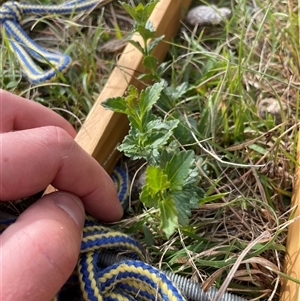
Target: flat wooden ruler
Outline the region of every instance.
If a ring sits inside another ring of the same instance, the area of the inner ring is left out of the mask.
[[[288,227],[288,235],[287,239],[286,248],[285,265],[284,272],[290,276],[300,281],[300,132],[298,137],[297,154],[297,158],[298,166],[296,167],[294,188],[293,193],[291,207],[295,209],[293,218],[297,219]],[[280,301],[300,301],[300,285],[293,281],[283,278],[282,283],[281,292],[281,296]]]

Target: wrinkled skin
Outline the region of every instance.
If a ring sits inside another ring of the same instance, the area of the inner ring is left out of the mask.
[[[122,216],[123,212],[116,193],[114,185],[109,177],[99,164],[78,145],[74,140],[76,133],[70,124],[60,116],[39,104],[0,90],[0,201],[7,201],[29,196],[42,190],[50,184],[59,190],[43,197],[19,216],[16,222],[5,230],[0,237],[0,300],[12,301],[19,300],[51,300],[69,277],[75,267],[80,249],[85,210],[99,219],[107,222],[119,220]]]

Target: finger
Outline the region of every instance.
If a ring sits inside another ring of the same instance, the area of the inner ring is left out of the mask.
[[[0,245],[1,251],[0,263],[1,269],[0,277],[1,289],[1,300],[11,301],[20,300],[51,300],[67,280],[76,266],[80,249],[83,223],[84,223],[84,208],[80,200],[73,195],[65,193],[55,192],[44,197],[31,206],[18,218],[16,222],[3,232]]]
[[[44,189],[48,184],[52,184],[57,189],[73,193],[81,198],[87,211],[97,218],[107,222],[117,220],[122,217],[123,211],[117,196],[116,189],[111,179],[98,162],[87,153],[61,128],[49,126],[41,128],[5,133],[0,136],[0,164],[2,171],[0,169],[0,200],[10,200],[31,195]]]
[[[45,107],[40,104],[30,100],[25,99],[0,89],[0,133],[7,132],[14,130],[19,130],[45,126],[52,125],[60,127],[67,131],[72,137],[75,137],[76,132],[70,124],[62,117],[49,109]]]

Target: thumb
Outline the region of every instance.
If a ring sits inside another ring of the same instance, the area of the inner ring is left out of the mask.
[[[1,269],[0,278],[1,288],[0,299],[9,301],[12,300],[51,300],[67,280],[76,266],[79,254],[84,220],[84,208],[80,200],[75,196],[71,194],[62,192],[55,192],[45,196],[28,208],[25,212],[21,214],[17,221],[4,231],[0,237],[0,265]]]

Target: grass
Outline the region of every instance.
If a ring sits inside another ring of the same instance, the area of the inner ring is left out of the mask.
[[[222,26],[198,28],[190,28],[184,24],[171,46],[162,77],[167,80],[171,88],[182,87],[178,97],[160,100],[155,111],[165,118],[177,118],[182,122],[176,135],[183,149],[193,149],[197,155],[197,166],[200,173],[199,184],[207,193],[199,209],[194,210],[190,224],[181,228],[178,233],[167,240],[161,231],[153,208],[145,209],[134,198],[131,212],[117,225],[140,240],[147,249],[149,257],[155,265],[176,272],[203,283],[204,288],[213,285],[220,288],[225,281],[229,280],[229,291],[251,299],[279,300],[279,276],[283,271],[287,225],[291,212],[289,207],[293,186],[298,128],[299,87],[299,21],[297,1],[251,1],[241,0],[237,3],[226,1],[215,2],[219,6],[231,7],[233,16]],[[54,83],[47,83],[36,86],[28,84],[22,77],[12,53],[8,50],[6,42],[2,38],[0,55],[1,61],[0,86],[19,95],[34,99],[51,108],[56,109],[78,129],[90,110],[114,65],[117,54],[109,55],[100,52],[102,43],[128,35],[132,22],[116,3],[88,14],[69,18],[50,16],[36,23],[28,22],[27,28],[35,24],[33,34],[37,41],[52,49],[61,49],[74,58],[71,69]],[[266,108],[258,105],[267,98],[277,105],[277,112],[266,114]],[[137,169],[135,163],[130,163],[133,174]],[[263,239],[253,243],[264,233]],[[41,39],[46,33],[49,39]],[[236,268],[234,275],[229,272]]]

